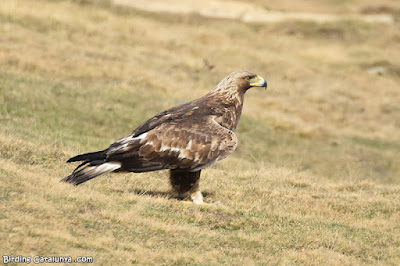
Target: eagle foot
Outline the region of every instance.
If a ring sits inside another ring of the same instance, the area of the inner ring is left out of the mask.
[[[191,202],[195,204],[196,205],[204,204],[208,204],[208,202],[204,200],[202,193],[200,191],[196,191],[187,196],[182,198],[181,202]]]
[[[202,204],[204,203],[204,199],[202,193],[199,191],[197,191],[189,195],[190,199],[194,202],[193,203],[197,205]]]
[[[205,200],[201,192],[199,191],[197,191],[182,199],[181,202],[191,202],[195,204],[196,205],[226,205],[221,201],[215,201],[211,202],[207,200]]]

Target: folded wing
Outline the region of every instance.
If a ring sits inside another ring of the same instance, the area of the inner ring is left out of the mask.
[[[202,117],[202,121],[197,121],[183,120],[179,122],[173,121],[167,121],[139,135],[132,134],[124,138],[117,141],[110,146],[107,152],[107,161],[117,161],[122,163],[121,170],[136,172],[142,172],[166,169],[184,169],[190,171],[196,171],[224,158],[235,150],[237,143],[237,139],[233,131],[227,129],[215,122],[214,116]]]

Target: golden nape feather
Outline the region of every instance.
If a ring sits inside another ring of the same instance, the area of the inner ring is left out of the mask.
[[[78,155],[68,160],[68,162],[83,161],[72,174],[61,180],[66,182],[78,185],[102,174],[115,171],[122,172],[146,172],[166,169],[170,169],[170,182],[175,193],[182,197],[187,196],[196,204],[203,204],[203,197],[199,189],[200,170],[223,159],[234,151],[237,145],[237,138],[234,132],[238,124],[242,111],[244,95],[247,90],[252,87],[268,87],[265,79],[246,71],[236,71],[226,77],[212,90],[201,98],[189,102],[163,111],[136,128],[131,134],[113,143],[106,150]]]

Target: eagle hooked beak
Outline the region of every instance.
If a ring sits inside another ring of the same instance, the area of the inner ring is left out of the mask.
[[[259,76],[256,76],[252,81],[251,79],[250,86],[253,87],[263,87],[267,88],[267,83],[265,79]]]

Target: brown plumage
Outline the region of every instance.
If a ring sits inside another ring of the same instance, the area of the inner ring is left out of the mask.
[[[216,87],[203,97],[178,106],[173,107],[158,114],[138,127],[129,135],[113,143],[105,150],[92,153],[82,154],[69,159],[68,162],[83,161],[83,163],[76,168],[71,175],[62,180],[77,185],[102,174],[113,171],[124,172],[143,172],[170,169],[170,180],[173,190],[181,196],[188,194],[195,204],[203,203],[203,198],[199,189],[200,170],[223,159],[234,151],[237,145],[237,138],[234,132],[237,126],[242,111],[244,94],[250,87],[267,87],[266,80],[247,71],[238,71],[232,73],[223,79]]]

